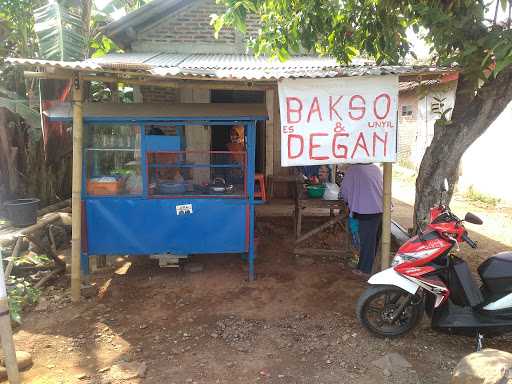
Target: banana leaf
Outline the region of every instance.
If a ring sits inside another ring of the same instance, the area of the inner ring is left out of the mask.
[[[86,49],[86,42],[84,35],[83,21],[80,17],[72,13],[57,2],[50,2],[46,5],[38,8],[34,11],[35,24],[34,29],[38,38],[39,44],[39,51],[40,57],[48,60],[69,61],[76,61],[83,60]]]

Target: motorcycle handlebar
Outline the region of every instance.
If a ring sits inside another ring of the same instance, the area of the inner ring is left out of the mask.
[[[467,233],[468,232],[464,232],[464,234],[462,236],[462,240],[463,240],[469,244],[471,248],[477,248],[477,244],[472,240],[469,237]]]

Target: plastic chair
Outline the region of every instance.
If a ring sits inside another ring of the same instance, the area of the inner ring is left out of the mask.
[[[254,196],[255,198],[259,198],[263,201],[266,201],[266,193],[265,182],[265,178],[264,174],[259,173],[255,173],[255,187]]]

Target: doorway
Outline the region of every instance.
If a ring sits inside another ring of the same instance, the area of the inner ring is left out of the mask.
[[[211,90],[211,103],[244,103],[265,104],[265,91],[259,91],[225,90]],[[265,121],[257,122],[256,158],[255,167],[257,173],[264,173],[265,169]],[[211,131],[211,151],[227,151],[227,144],[230,140],[230,132],[231,126],[215,126]]]

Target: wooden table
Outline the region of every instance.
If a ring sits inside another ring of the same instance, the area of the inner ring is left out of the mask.
[[[348,211],[345,203],[340,200],[329,200],[308,198],[303,192],[295,201],[295,232],[296,237],[295,246],[295,254],[314,254],[333,255],[350,249],[351,245],[351,238],[346,226]],[[331,249],[299,248],[298,244],[338,223],[341,224],[342,229],[346,234],[346,249]],[[302,231],[302,221],[305,208],[316,209],[329,209],[330,214],[329,219],[317,227],[303,234]]]

